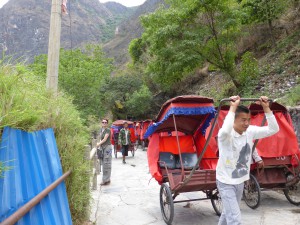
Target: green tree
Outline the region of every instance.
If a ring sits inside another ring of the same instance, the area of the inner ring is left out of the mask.
[[[126,106],[126,102],[137,89],[138,91],[143,84],[143,82],[140,76],[136,74],[119,74],[112,77],[106,78],[104,83],[100,87],[101,98],[101,102],[103,102],[106,108],[111,110],[115,119],[121,119],[126,118],[128,114],[131,114]]]
[[[90,115],[102,115],[104,112],[104,108],[100,100],[101,98],[99,89],[105,79],[110,76],[113,68],[111,59],[106,58],[101,47],[97,45],[88,45],[84,51],[79,49],[71,50],[67,50],[61,49],[60,54],[60,58],[58,82],[58,87],[74,97],[73,101],[80,111],[85,119]],[[30,67],[36,73],[46,78],[47,60],[47,55],[42,55],[37,57],[36,57],[34,62]]]
[[[268,23],[269,30],[273,46],[275,46],[275,42],[273,22],[274,20],[279,18],[279,17],[284,11],[288,5],[289,0],[237,0],[242,6],[246,15],[243,20],[246,23],[257,23],[264,22]]]
[[[152,94],[149,89],[146,85],[142,85],[140,89],[133,92],[133,94],[129,96],[127,96],[128,99],[125,104],[132,117],[137,118],[144,118],[147,111],[148,112],[149,112],[153,104],[152,101],[153,97]]]
[[[188,0],[184,1],[176,0],[168,0],[169,7],[162,6],[152,14],[142,17],[141,21],[145,31],[142,36],[141,40],[134,40],[130,46],[130,51],[134,61],[137,62],[141,56],[141,51],[148,55],[146,72],[157,82],[161,84],[162,88],[168,88],[207,62],[228,74],[236,87],[240,87],[238,82],[235,61],[237,53],[235,43],[240,32],[240,12],[235,2],[231,0]]]

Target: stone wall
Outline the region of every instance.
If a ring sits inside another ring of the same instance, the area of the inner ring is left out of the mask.
[[[300,106],[296,107],[291,107],[288,109],[290,114],[292,118],[293,123],[295,130],[296,134],[298,138],[299,150],[300,148]]]

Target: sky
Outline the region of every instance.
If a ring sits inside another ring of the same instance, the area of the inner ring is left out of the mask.
[[[98,0],[102,3],[106,2],[111,1],[117,2],[125,6],[129,7],[133,6],[137,6],[142,4],[147,0]],[[0,0],[0,8],[7,2],[10,0]]]

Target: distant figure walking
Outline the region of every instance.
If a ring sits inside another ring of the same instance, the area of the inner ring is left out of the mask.
[[[123,128],[120,130],[118,138],[118,143],[121,147],[122,154],[123,158],[123,164],[126,164],[125,157],[128,156],[128,150],[131,143],[130,136],[131,134],[129,129],[128,128],[128,123],[125,121],[123,125]]]
[[[108,127],[108,119],[103,119],[102,122],[102,127],[100,131],[100,142],[97,143],[96,146],[97,149],[100,148],[100,154],[102,158],[103,162],[103,172],[102,181],[100,185],[106,185],[110,183],[111,172],[112,158],[112,150],[110,138],[111,133],[109,128]]]

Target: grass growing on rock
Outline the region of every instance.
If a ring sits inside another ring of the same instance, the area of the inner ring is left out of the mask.
[[[5,64],[0,61],[0,130],[7,126],[27,131],[34,131],[53,127],[64,172],[68,170],[72,170],[71,176],[66,179],[66,183],[67,191],[72,218],[74,224],[82,224],[82,222],[88,215],[88,211],[90,195],[89,188],[89,163],[84,159],[85,151],[85,146],[88,142],[88,132],[81,119],[78,111],[72,103],[72,98],[60,92],[56,98],[46,89],[44,80],[33,74],[22,64],[11,65]],[[6,168],[0,162],[0,172]]]

